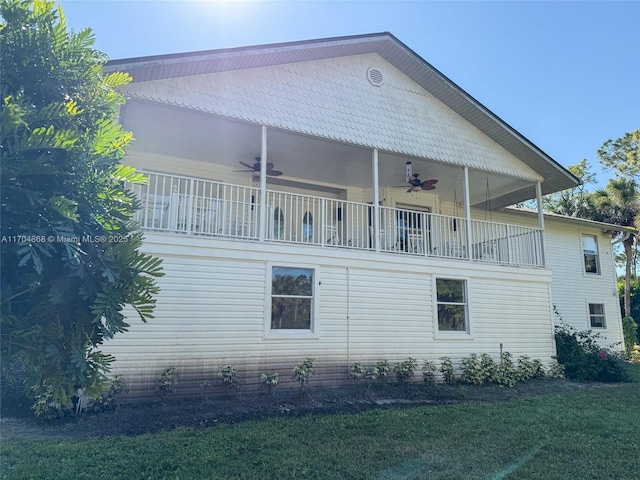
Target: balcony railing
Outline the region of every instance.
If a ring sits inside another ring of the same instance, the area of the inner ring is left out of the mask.
[[[265,191],[266,221],[262,238],[260,228],[260,212],[262,201],[260,189],[182,176],[148,173],[149,183],[143,186],[137,185],[132,187],[143,205],[136,218],[143,229],[212,236],[314,245],[320,247],[333,247],[377,251],[409,255],[464,259],[481,262],[539,267],[543,266],[542,251],[542,234],[541,229],[475,220],[470,221],[471,248],[467,239],[467,219],[458,217],[382,206],[377,210],[370,204],[269,190]]]

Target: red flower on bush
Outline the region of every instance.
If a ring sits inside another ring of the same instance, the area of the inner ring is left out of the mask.
[[[604,360],[606,360],[608,358],[606,352],[602,351],[599,351],[598,353],[598,357]]]

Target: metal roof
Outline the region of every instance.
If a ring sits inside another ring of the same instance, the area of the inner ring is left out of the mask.
[[[409,48],[389,32],[264,45],[113,60],[107,63],[104,72],[127,71],[136,82],[141,82],[196,75],[324,59],[374,53],[379,55],[397,68],[482,132],[544,177],[542,192],[546,194],[574,187],[580,184],[579,180],[535,145]]]

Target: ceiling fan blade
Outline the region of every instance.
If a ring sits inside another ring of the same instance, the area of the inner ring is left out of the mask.
[[[283,175],[283,173],[282,171],[274,170],[267,170],[267,175],[272,176],[279,176]]]
[[[430,179],[432,180],[423,181],[420,186],[421,186],[422,190],[434,190],[438,181],[437,179]]]
[[[247,168],[252,171],[255,171],[254,166],[248,164],[242,161],[239,161],[239,163]]]

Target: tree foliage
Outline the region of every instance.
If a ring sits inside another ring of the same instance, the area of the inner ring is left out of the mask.
[[[630,304],[631,308],[628,317],[632,318],[637,322],[635,319],[640,319],[640,278],[633,276],[630,281]],[[625,281],[624,277],[619,277],[617,282],[620,301],[621,310],[624,311],[624,297]],[[640,344],[640,327],[636,331],[636,338],[635,343]]]
[[[640,128],[632,132],[629,132],[620,138],[614,140],[608,139],[597,152],[598,156],[605,167],[615,169],[624,177],[635,177],[640,175]]]
[[[595,174],[592,172],[590,163],[585,158],[577,164],[568,166],[568,170],[582,182],[580,186],[545,196],[544,201],[544,206],[546,210],[563,215],[582,218],[588,218],[593,207],[591,203],[591,198],[588,186],[595,184]]]
[[[46,395],[62,406],[70,406],[75,389],[81,387],[89,394],[98,396],[113,358],[98,349],[103,342],[128,328],[122,308],[131,305],[143,321],[151,318],[158,289],[155,278],[162,275],[159,259],[140,252],[142,238],[132,217],[140,204],[124,184],[144,182],[144,177],[120,163],[132,135],[117,123],[118,108],[125,100],[115,89],[131,81],[127,73],[102,74],[107,57],[93,48],[94,38],[90,30],[68,31],[62,10],[43,0],[0,0],[0,26],[2,90],[1,139],[2,180],[1,271],[2,370],[3,382],[11,380],[11,365],[17,361],[25,366],[21,380],[34,400]]]
[[[637,140],[640,136],[640,129],[614,141],[608,139],[597,152],[603,165],[618,169],[618,175],[614,178],[610,179],[606,187],[591,192],[586,186],[595,184],[595,177],[587,160],[583,160],[579,163],[568,168],[574,175],[582,180],[582,185],[553,194],[545,197],[545,209],[558,214],[594,220],[624,227],[638,227],[640,215],[640,187],[630,174],[633,162],[638,160],[638,144]],[[626,288],[624,294],[624,316],[631,316],[630,293],[630,280],[633,272],[634,254],[638,236],[627,232],[612,231],[614,239],[619,240],[625,252],[620,257],[625,267]]]
[[[590,215],[591,219],[625,227],[633,227],[637,225],[637,220],[640,215],[640,193],[637,183],[633,180],[622,178],[609,179],[607,186],[594,192],[591,196],[591,201],[594,207]],[[625,281],[624,304],[624,316],[631,316],[630,293],[630,284],[632,269],[633,249],[637,242],[637,235],[624,232],[614,232],[613,236],[618,237],[623,246],[625,255]]]

